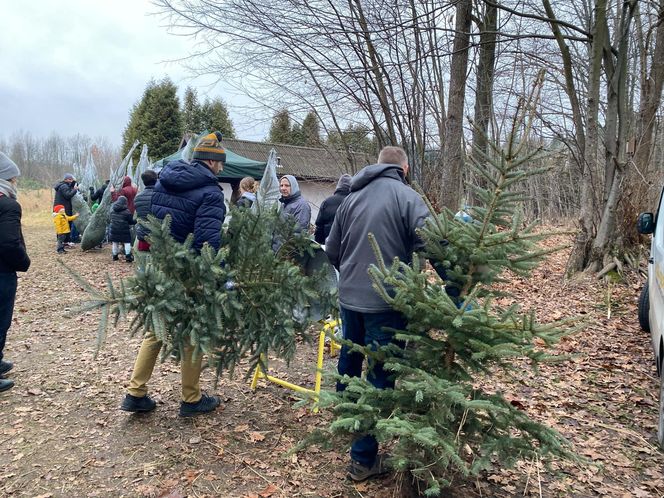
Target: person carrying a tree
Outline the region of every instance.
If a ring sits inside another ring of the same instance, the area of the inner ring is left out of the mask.
[[[151,214],[160,219],[170,216],[171,220],[170,231],[173,238],[182,244],[189,234],[193,234],[192,250],[199,252],[204,244],[208,244],[217,251],[221,244],[221,229],[226,213],[223,192],[216,178],[223,169],[226,158],[225,150],[221,143],[221,133],[215,132],[205,136],[194,149],[191,163],[181,160],[169,162],[161,171],[152,196]],[[155,409],[157,403],[148,396],[147,383],[151,376],[162,345],[153,334],[144,338],[137,358],[126,395],[120,409],[131,412],[148,412]],[[194,359],[192,347],[185,347],[181,363],[182,398],[179,415],[185,417],[195,416],[213,411],[220,405],[220,397],[200,393],[201,355]]]
[[[122,186],[120,190],[116,191],[114,186],[111,183],[108,188],[110,189],[111,195],[111,199],[114,203],[120,196],[124,196],[127,200],[128,205],[128,209],[133,216],[135,211],[135,207],[134,200],[138,192],[138,190],[136,186],[132,184],[132,178],[129,176],[125,176],[123,180]]]
[[[368,271],[370,265],[378,263],[368,236],[372,233],[385,261],[392,261],[395,257],[407,264],[411,262],[413,252],[423,249],[423,242],[415,231],[423,225],[430,212],[419,194],[404,183],[409,167],[406,153],[399,147],[387,146],[380,151],[377,164],[365,167],[353,177],[348,196],[338,209],[324,248],[331,262],[339,272],[339,298],[343,337],[359,345],[374,348],[392,343],[403,348],[402,343],[394,339],[392,330],[405,330],[406,324],[404,316],[391,308],[374,289]],[[348,469],[350,479],[361,481],[386,472],[385,455],[378,455],[378,443],[372,435],[358,435],[350,448],[351,463]],[[353,377],[361,376],[364,358],[361,353],[351,352],[349,346],[343,345],[339,359],[338,374]],[[394,388],[394,381],[379,362],[369,361],[367,378],[376,388],[385,389]],[[337,390],[342,391],[347,387],[343,382],[338,382]]]
[[[56,252],[64,255],[66,242],[71,233],[71,222],[78,218],[78,214],[71,215],[67,215],[65,205],[59,204],[54,206],[53,211],[53,221],[55,226],[57,241]]]

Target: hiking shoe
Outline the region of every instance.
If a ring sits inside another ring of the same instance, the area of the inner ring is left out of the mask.
[[[0,375],[2,375],[10,371],[13,367],[13,363],[5,361],[0,360]]]
[[[198,402],[189,403],[187,402],[181,402],[179,414],[182,417],[190,417],[208,413],[216,409],[220,404],[220,398],[217,396],[211,396],[204,393]]]
[[[12,380],[6,379],[0,379],[0,392],[2,392],[6,391],[10,389],[14,386],[14,382]]]
[[[136,413],[144,413],[152,411],[156,408],[156,402],[148,396],[138,397],[133,396],[127,393],[120,407],[121,410]]]
[[[112,256],[112,260],[115,261],[119,261],[119,256],[116,254]]]
[[[130,263],[134,261],[134,256],[131,254],[127,254],[125,257],[126,262]]]
[[[360,482],[376,476],[382,475],[390,471],[386,464],[387,457],[386,455],[378,454],[372,467],[367,467],[351,459],[351,463],[348,467],[348,475],[350,479],[356,482]]]

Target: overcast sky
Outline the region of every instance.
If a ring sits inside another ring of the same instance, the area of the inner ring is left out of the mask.
[[[195,79],[179,64],[170,61],[187,56],[193,47],[191,39],[169,35],[162,19],[153,15],[155,8],[146,0],[34,0],[30,2],[0,0],[0,136],[8,137],[15,131],[28,130],[37,136],[45,136],[54,131],[64,137],[80,132],[93,137],[104,136],[118,146],[132,105],[139,100],[148,81],[152,78],[159,80],[168,74],[180,90],[180,98],[187,84],[198,89],[199,98],[220,96],[226,100],[239,138],[260,139],[266,135],[268,125],[265,119],[249,120],[240,108],[247,102],[230,90],[217,85],[211,87],[211,80]]]

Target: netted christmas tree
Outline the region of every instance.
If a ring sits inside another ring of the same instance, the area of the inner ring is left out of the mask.
[[[150,216],[146,225],[150,230],[150,256],[142,260],[135,274],[115,284],[109,277],[105,293],[96,289],[79,277],[75,277],[92,296],[79,310],[102,309],[98,334],[100,346],[111,318],[116,325],[122,317],[130,317],[130,333],[152,333],[163,342],[162,357],[180,359],[186,346],[194,347],[194,355],[204,354],[218,375],[225,370],[232,372],[241,359],[248,358],[253,367],[269,354],[290,360],[294,354],[297,342],[312,337],[306,330],[323,313],[330,313],[336,291],[326,284],[324,272],[307,275],[297,262],[313,252],[316,246],[307,235],[295,231],[295,222],[281,219],[274,208],[263,207],[255,210],[233,209],[231,218],[224,230],[222,247],[216,252],[206,243],[199,254],[192,250],[193,236],[180,245],[170,235],[170,217],[160,221]],[[277,253],[271,249],[275,231],[285,243]]]
[[[476,188],[476,197],[482,202],[467,210],[473,220],[448,210],[432,215],[419,233],[426,244],[426,253],[415,256],[410,266],[398,261],[384,262],[374,240],[374,250],[378,263],[369,270],[375,288],[392,307],[405,315],[408,322],[407,330],[397,331],[395,338],[407,344],[403,349],[393,344],[376,350],[353,345],[354,350],[385,364],[385,369],[395,375],[395,389],[376,389],[364,378],[339,377],[348,387],[342,392],[326,392],[321,395],[319,406],[333,411],[334,419],[327,429],[315,433],[309,442],[347,441],[370,433],[391,452],[389,463],[394,469],[410,474],[418,489],[428,496],[437,496],[456,479],[475,475],[493,465],[510,466],[520,459],[543,458],[548,455],[574,458],[569,446],[557,432],[534,421],[498,393],[484,390],[481,382],[494,372],[512,369],[516,358],[527,358],[534,367],[539,362],[553,360],[539,344],[549,346],[571,331],[571,323],[538,324],[533,314],[520,311],[518,305],[503,307],[494,298],[505,295],[500,286],[506,274],[525,275],[553,250],[541,249],[538,244],[546,235],[535,233],[533,224],[524,224],[520,209],[525,195],[519,188],[527,178],[542,172],[530,167],[541,151],[528,151],[527,142],[533,114],[532,100],[522,102],[503,147],[494,144],[487,155],[478,150],[472,167],[485,181],[486,188]],[[438,272],[427,270],[427,259]]]

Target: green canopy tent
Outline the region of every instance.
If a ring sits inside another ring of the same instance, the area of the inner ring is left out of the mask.
[[[219,176],[220,181],[227,182],[232,184],[237,182],[244,177],[250,176],[257,180],[261,179],[267,163],[253,160],[247,158],[234,153],[226,147],[226,162],[223,170]],[[153,169],[158,171],[168,162],[183,159],[184,147],[173,154],[158,161],[153,164]]]

